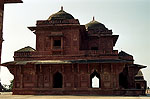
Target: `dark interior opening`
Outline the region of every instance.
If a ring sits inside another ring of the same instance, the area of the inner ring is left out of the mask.
[[[136,89],[141,89],[141,86],[138,82],[136,85]]]
[[[119,83],[120,87],[125,88],[125,90],[128,86],[128,84],[127,77],[122,73],[120,73],[119,76]]]
[[[62,88],[62,74],[58,72],[54,74],[53,79],[53,88]]]
[[[54,40],[54,42],[53,46],[61,46],[61,40]]]
[[[100,74],[96,72],[96,69],[90,76],[90,84],[91,88],[93,88],[92,83],[92,79],[96,76],[99,80],[99,88],[101,88],[101,81]]]
[[[91,47],[91,50],[98,50],[98,47]]]

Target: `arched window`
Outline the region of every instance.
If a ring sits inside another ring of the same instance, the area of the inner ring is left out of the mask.
[[[58,72],[56,72],[53,76],[53,88],[62,88],[63,79],[62,78],[62,74]]]
[[[101,88],[101,81],[100,74],[95,71],[90,75],[91,88]]]
[[[128,83],[127,78],[123,73],[122,71],[119,75],[119,84],[121,88],[125,88],[125,90],[128,86]]]

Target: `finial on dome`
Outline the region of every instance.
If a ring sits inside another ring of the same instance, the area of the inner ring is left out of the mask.
[[[95,21],[95,17],[93,15],[93,21]]]
[[[63,11],[63,6],[61,6],[61,11]]]

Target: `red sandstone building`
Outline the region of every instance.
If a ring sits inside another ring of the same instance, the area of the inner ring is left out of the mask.
[[[113,50],[119,36],[117,35],[113,35],[112,31],[105,27],[105,25],[99,22],[94,19],[86,25],[80,25],[79,20],[74,18],[72,15],[66,12],[62,8],[58,13],[53,14],[46,20],[41,20],[37,22],[35,27],[27,27],[35,34],[36,38],[36,50],[28,46],[19,50],[14,52],[14,61],[2,64],[9,68],[10,72],[14,75],[14,81],[13,94],[46,94],[77,95],[145,95],[146,83],[144,79],[140,70],[141,69],[147,67],[138,64],[134,64],[134,60],[132,55],[130,55],[123,51],[119,52],[119,54],[117,50]],[[94,76],[98,78],[98,87],[94,88],[92,85]]]

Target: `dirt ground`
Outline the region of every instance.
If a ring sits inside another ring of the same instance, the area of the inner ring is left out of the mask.
[[[147,94],[147,96],[139,96],[133,97],[135,96],[72,96],[66,95],[62,96],[58,95],[12,95],[12,93],[8,92],[3,92],[5,93],[0,93],[0,99],[150,99],[150,94]]]

